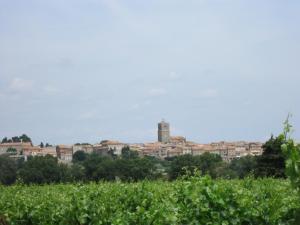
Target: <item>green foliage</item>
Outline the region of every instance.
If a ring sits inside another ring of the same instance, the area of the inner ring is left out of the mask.
[[[222,164],[222,159],[220,155],[213,154],[207,153],[205,153],[199,156],[193,156],[188,154],[175,157],[172,159],[168,159],[171,160],[169,173],[170,179],[175,179],[181,176],[186,174],[187,170],[188,171],[193,175],[194,170],[196,169],[200,170],[203,174],[208,174],[214,177],[218,177],[217,168],[219,166],[224,166],[224,164]]]
[[[5,143],[20,142],[32,142],[30,138],[31,137],[29,137],[25,134],[20,135],[22,136],[15,136],[10,139],[9,139],[6,137],[3,138],[1,143]]]
[[[17,173],[17,166],[15,161],[7,156],[0,156],[0,184],[9,185],[14,183],[16,179]]]
[[[85,168],[80,164],[74,164],[69,168],[70,170],[70,180],[73,181],[84,181],[86,180],[85,173]]]
[[[285,176],[285,158],[281,150],[282,143],[283,145],[285,141],[284,135],[280,135],[274,139],[273,135],[263,146],[263,153],[262,155],[257,157],[257,167],[255,171],[255,175],[261,177],[271,177],[284,178]]]
[[[283,180],[247,178],[243,180],[213,180],[209,177],[191,177],[172,182],[150,181],[145,181],[137,183],[99,183],[67,185],[21,186],[0,187],[0,213],[10,225],[21,224],[78,224],[82,225],[93,224],[114,224],[159,225],[168,224],[172,225],[191,224],[205,224],[209,225],[218,224],[243,224],[247,225],[266,224],[271,225],[284,224],[292,224],[295,210],[300,204],[288,182]]]
[[[87,153],[86,153],[83,151],[78,151],[74,153],[73,156],[73,162],[83,162],[88,157]]]
[[[18,138],[24,142],[32,142],[30,137],[29,137],[25,134],[23,134]]]
[[[86,178],[89,180],[96,181],[105,180],[110,181],[118,179],[125,181],[136,181],[144,179],[151,179],[156,177],[155,166],[154,161],[148,158],[127,158],[129,159],[120,158],[104,157],[100,155],[96,154],[90,154],[87,158],[82,164],[85,169]]]
[[[77,146],[82,145],[92,145],[89,143],[76,143],[75,145]]]
[[[1,142],[2,143],[9,143],[9,141],[7,137],[4,137]]]
[[[280,136],[284,137],[284,144],[282,144],[281,148],[282,152],[286,158],[285,165],[285,171],[287,176],[291,182],[292,186],[294,187],[298,194],[298,199],[300,203],[300,148],[299,144],[295,144],[293,140],[290,136],[290,135],[292,131],[292,127],[289,122],[289,119],[291,115],[289,114],[285,122],[284,123],[284,131],[282,135]],[[295,216],[295,220],[294,224],[296,225],[300,224],[300,208],[299,208]]]
[[[62,180],[62,177],[65,173],[64,168],[59,165],[56,158],[53,157],[49,155],[48,155],[44,157],[40,156],[32,157],[30,157],[27,162],[24,163],[22,167],[19,171],[19,175],[23,182],[27,184],[36,183],[36,184],[49,183],[58,182]]]
[[[53,146],[48,143],[47,144],[46,142],[45,147],[51,147]]]
[[[295,145],[292,139],[288,140],[287,141],[282,147],[283,152],[285,153],[287,157],[286,164],[286,173],[287,175],[290,179],[292,183],[295,188],[300,191],[300,150],[299,146]]]
[[[292,184],[300,194],[300,146],[294,143],[293,139],[289,136],[291,132],[292,127],[289,123],[289,117],[288,117],[284,124],[285,125],[284,129],[284,133],[282,135],[284,138],[284,143],[281,147],[282,151],[286,158],[285,164],[286,166],[286,173]]]
[[[17,154],[17,150],[14,148],[10,148],[12,147],[8,148],[6,152],[11,155],[16,155]]]
[[[247,176],[248,176],[254,172],[257,166],[257,162],[255,157],[251,156],[244,156],[246,157],[237,158],[232,160],[230,164],[230,168],[239,178],[243,178]]]
[[[138,158],[138,153],[135,151],[130,150],[129,146],[127,146],[123,148],[122,151],[121,157],[124,159],[134,159]]]

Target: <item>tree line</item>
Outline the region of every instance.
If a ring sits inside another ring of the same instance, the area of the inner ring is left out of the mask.
[[[10,143],[25,142],[32,142],[30,137],[29,137],[25,134],[20,135],[22,136],[15,136],[11,138],[4,137],[1,142],[2,144],[5,143]]]
[[[207,153],[198,156],[184,155],[168,158],[164,160],[160,160],[156,158],[147,156],[143,157],[139,157],[136,151],[132,151],[127,147],[123,148],[121,156],[112,155],[104,156],[94,153],[88,154],[82,151],[75,152],[73,156],[73,161],[71,165],[62,164],[58,162],[57,158],[48,155],[44,157],[41,156],[29,157],[26,162],[22,159],[15,160],[7,156],[0,156],[0,183],[6,185],[17,183],[36,184],[68,182],[109,181],[118,180],[132,182],[146,179],[150,180],[159,179],[173,180],[179,177],[187,174],[192,175],[196,171],[209,175],[213,178],[223,178],[230,179],[239,178],[241,179],[247,176],[260,177],[264,177],[285,178],[285,159],[280,147],[284,142],[284,136],[280,135],[277,137],[271,137],[263,146],[263,154],[260,156],[249,156],[233,159],[230,163],[223,161],[220,155]]]

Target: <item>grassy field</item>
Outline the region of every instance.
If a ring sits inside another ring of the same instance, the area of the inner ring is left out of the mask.
[[[290,188],[290,184],[286,180],[263,179],[256,180],[249,178],[242,180],[212,180],[208,177],[194,177],[187,180],[180,180],[173,182],[147,181],[136,183],[117,183],[66,184],[37,186],[25,186],[19,185],[8,187],[0,186],[0,216],[3,224],[125,224],[220,224],[224,225],[229,224],[291,224],[294,212],[300,205],[295,192]]]

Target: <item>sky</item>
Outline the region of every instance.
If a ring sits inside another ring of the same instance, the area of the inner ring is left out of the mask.
[[[151,0],[147,1],[129,0],[0,0],[0,138],[20,135],[24,133],[30,136],[35,144],[46,142],[53,144],[70,144],[80,142],[96,143],[108,139],[131,143],[152,142],[157,140],[157,123],[163,118],[171,124],[171,134],[185,136],[188,140],[204,143],[223,140],[228,141],[244,140],[249,141],[266,141],[272,134],[277,135],[283,130],[283,123],[289,112],[293,115],[291,122],[294,127],[293,137],[300,141],[300,28],[300,0]]]

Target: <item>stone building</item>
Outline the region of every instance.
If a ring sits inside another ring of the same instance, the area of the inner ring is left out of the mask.
[[[25,161],[27,161],[28,157],[33,156],[43,156],[42,152],[42,148],[39,146],[31,146],[27,147],[23,149],[23,153]]]
[[[45,147],[41,148],[40,146],[28,146],[23,149],[23,155],[26,162],[29,156],[43,156],[50,155],[54,157],[57,157],[56,147],[48,146],[50,147]]]
[[[73,150],[72,146],[64,145],[60,145],[56,146],[57,157],[59,160],[60,161],[66,163],[70,163],[72,161],[73,155]]]
[[[185,144],[186,142],[186,138],[181,136],[172,136],[169,138],[169,142],[172,144],[178,144],[176,145],[181,144]]]
[[[183,152],[181,148],[173,148],[175,149],[168,150],[167,153],[167,157],[173,157],[183,155]]]
[[[158,123],[158,141],[164,143],[168,143],[170,140],[170,127],[169,123],[168,123],[163,120],[161,121],[163,122]]]
[[[107,155],[112,151],[113,154],[118,156],[122,154],[122,149],[128,145],[121,143],[117,141],[108,140],[104,140],[99,144],[93,146],[93,151],[99,154],[103,155]]]
[[[16,151],[16,155],[22,155],[23,153],[24,148],[32,147],[32,143],[30,142],[17,142],[13,143],[4,143],[0,144],[0,155],[2,154],[6,154],[8,149],[15,149]]]
[[[56,146],[50,146],[42,148],[42,152],[43,156],[50,155],[54,157],[57,157]]]
[[[93,151],[93,146],[89,144],[76,144],[74,145],[73,146],[73,154],[77,152],[78,151],[82,151],[86,153],[92,153]]]

